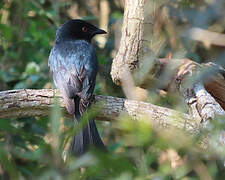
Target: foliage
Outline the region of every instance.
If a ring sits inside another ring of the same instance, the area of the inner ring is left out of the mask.
[[[160,130],[156,130],[144,120],[134,121],[125,115],[120,118],[118,122],[110,123],[99,123],[101,133],[108,149],[105,153],[94,150],[77,159],[68,155],[66,161],[62,160],[66,153],[64,149],[68,144],[68,140],[72,135],[73,123],[70,119],[62,118],[57,106],[53,108],[51,118],[40,118],[0,119],[0,179],[119,179],[123,180],[134,179],[138,180],[145,179],[206,179],[210,176],[214,179],[221,179],[225,178],[223,161],[212,152],[204,152],[196,145],[199,137],[190,138],[183,133],[173,130],[173,134]],[[72,1],[34,0],[29,1],[23,0],[2,0],[0,6],[0,90],[24,88],[51,88],[47,60],[58,25],[66,21],[69,16],[68,9],[74,5],[78,6],[77,14],[95,23],[98,21],[97,2],[89,0],[73,2]],[[189,57],[200,62],[215,56],[220,64],[225,63],[219,59],[224,58],[224,48],[215,46],[209,47],[201,43],[191,41],[185,37],[181,36],[186,27],[198,26],[224,33],[225,27],[223,14],[225,6],[223,0],[205,1],[181,0],[174,0],[164,4],[169,10],[171,19],[160,25],[160,33],[166,40],[164,45],[158,56],[163,57],[168,56],[172,53],[173,57]],[[109,35],[104,49],[99,48],[95,42],[100,67],[100,71],[97,80],[95,94],[122,96],[121,90],[111,82],[109,73],[115,41],[114,36],[115,31],[118,27],[116,23],[121,19],[123,11],[122,3],[118,0],[108,1],[111,11],[109,18]],[[154,98],[154,103],[175,108],[179,105],[178,100],[168,96],[161,98]],[[217,135],[218,127],[224,127],[223,118],[218,118],[218,123],[211,126],[215,129],[212,138]],[[173,162],[182,164],[176,168],[171,167]],[[150,90],[150,95],[156,94],[154,90]],[[174,156],[171,160],[171,152]]]

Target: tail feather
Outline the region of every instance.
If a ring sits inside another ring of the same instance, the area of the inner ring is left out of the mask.
[[[91,147],[95,147],[99,149],[104,149],[105,151],[105,147],[101,139],[99,134],[95,123],[93,119],[92,120],[88,120],[90,121],[78,132],[76,134],[73,138],[73,139],[70,146],[70,151],[76,155],[77,156],[81,155],[88,151],[89,148]],[[77,125],[80,117],[81,117],[81,115],[79,109],[79,99],[78,102],[75,98],[75,110],[74,121],[75,125]]]

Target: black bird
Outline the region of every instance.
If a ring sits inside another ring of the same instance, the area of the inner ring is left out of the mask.
[[[53,78],[55,84],[62,94],[67,110],[70,114],[74,114],[74,122],[76,126],[79,122],[79,119],[89,106],[93,97],[93,92],[95,87],[96,77],[98,69],[97,57],[93,46],[91,43],[91,39],[97,34],[106,34],[105,31],[100,29],[89,23],[82,20],[70,20],[64,24],[56,31],[56,35],[54,45],[51,51],[48,64],[49,64],[51,74]],[[70,150],[77,156],[81,155],[87,151],[90,146],[94,146],[98,148],[105,148],[103,143],[98,133],[95,122],[92,118],[88,122],[83,129],[76,133],[70,146]]]

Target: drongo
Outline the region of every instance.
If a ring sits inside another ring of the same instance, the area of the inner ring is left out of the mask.
[[[91,43],[92,38],[97,34],[106,34],[106,32],[85,21],[81,20],[70,20],[64,24],[56,31],[56,35],[54,45],[51,50],[48,63],[53,80],[56,86],[62,94],[68,113],[74,115],[74,121],[75,125],[77,125],[83,113],[86,111],[90,104],[93,97],[93,92],[95,87],[96,77],[98,69],[97,57],[93,46]],[[88,123],[78,132],[75,135],[70,146],[70,151],[77,156],[81,155],[87,151],[89,147],[93,146],[99,148],[105,148],[103,143],[99,135],[97,130],[96,125],[93,119],[89,119]]]

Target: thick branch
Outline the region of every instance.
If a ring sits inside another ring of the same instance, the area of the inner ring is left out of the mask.
[[[153,35],[154,13],[154,8],[158,3],[152,1],[140,0],[141,1],[125,0],[125,7],[123,21],[122,36],[120,42],[120,46],[117,54],[113,61],[111,72],[111,76],[113,80],[116,84],[120,85],[125,77],[126,80],[127,72],[132,72],[138,68],[136,67],[142,66],[142,63],[146,61],[149,63],[143,66],[147,69],[151,69],[149,68],[155,64],[155,58],[149,59],[149,57],[153,55],[152,51],[159,48],[160,40],[157,38],[158,43],[153,43],[154,39]],[[146,68],[146,65],[149,67]],[[152,45],[154,44],[154,48]]]
[[[191,133],[197,132],[198,128],[198,125],[194,119],[191,119],[189,115],[185,114],[166,108],[153,105],[149,103],[112,97],[108,96],[96,96],[95,101],[98,105],[98,102],[102,102],[105,104],[101,105],[101,110],[96,118],[102,120],[107,120],[112,121],[117,119],[121,112],[125,112],[129,115],[136,119],[142,117],[146,118],[157,126],[169,128],[170,127],[176,127],[180,129],[185,130]],[[65,106],[63,102],[62,98],[60,94],[57,90],[48,89],[38,90],[32,90],[29,89],[25,90],[16,90],[6,91],[0,92],[0,118],[18,117],[37,116],[47,116],[54,101],[54,98],[58,99],[60,103],[60,107],[65,111]]]
[[[225,70],[221,67],[213,63],[199,64],[195,62],[188,59],[175,59],[171,60],[167,59],[159,59],[160,64],[161,62],[162,70],[164,66],[164,71],[166,71],[166,67],[172,69],[172,73],[170,78],[166,73],[168,78],[165,82],[164,86],[166,86],[168,91],[173,91],[178,90],[184,98],[185,102],[187,103],[189,107],[190,115],[196,119],[199,119],[199,121],[205,121],[213,118],[217,115],[225,115],[224,107],[225,107],[224,95],[225,89],[225,77],[224,79]],[[162,76],[161,80],[166,75]]]

